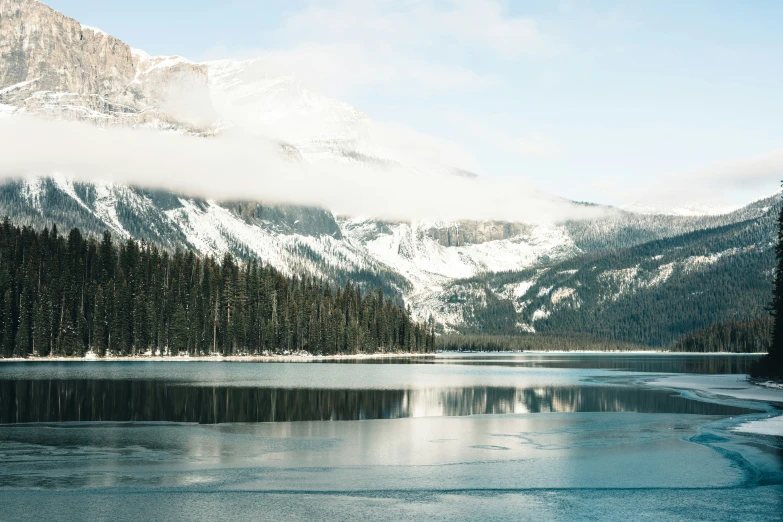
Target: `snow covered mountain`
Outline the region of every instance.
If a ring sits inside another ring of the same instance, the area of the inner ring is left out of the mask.
[[[448,330],[470,322],[466,313],[487,300],[481,282],[479,291],[464,290],[494,274],[524,273],[520,282],[502,286],[490,299],[521,300],[538,279],[528,271],[608,253],[665,238],[760,219],[777,211],[777,198],[760,201],[727,215],[708,217],[647,216],[628,213],[591,220],[548,225],[494,222],[392,222],[337,216],[323,209],[252,202],[220,202],[190,198],[164,191],[152,191],[120,184],[75,182],[61,175],[8,181],[0,185],[0,214],[19,224],[39,228],[56,224],[61,230],[76,227],[94,235],[109,229],[118,238],[138,238],[171,249],[186,248],[219,258],[227,252],[245,259],[257,257],[288,275],[305,273],[340,284],[350,279],[366,285],[381,286],[404,299],[420,319],[432,317]],[[651,278],[638,271],[627,273],[629,286]],[[553,304],[567,301],[568,288],[552,293]],[[546,307],[522,326],[531,330],[535,319],[549,312]],[[702,257],[708,258],[720,252],[707,251]],[[666,267],[657,270],[665,275]]]
[[[135,237],[171,249],[186,248],[217,257],[230,252],[244,259],[259,258],[288,275],[304,273],[338,283],[351,279],[367,286],[380,286],[403,299],[421,320],[431,316],[447,330],[482,324],[480,317],[496,309],[512,310],[511,323],[515,328],[533,330],[569,303],[588,303],[580,289],[581,279],[572,283],[546,282],[552,273],[567,274],[585,261],[665,239],[764,218],[779,205],[773,197],[728,213],[688,211],[664,214],[647,209],[637,213],[614,209],[599,218],[548,224],[491,221],[391,222],[352,216],[336,216],[327,209],[248,201],[225,202],[187,197],[175,193],[104,182],[77,182],[62,175],[45,175],[0,183],[0,213],[15,223],[40,228],[55,224],[62,230],[77,226],[90,235],[109,230],[119,238]],[[206,139],[223,132],[243,132],[275,141],[286,160],[318,164],[350,164],[393,165],[411,172],[435,171],[466,175],[462,169],[436,162],[355,108],[310,91],[294,78],[271,75],[265,60],[226,60],[198,64],[181,57],[152,57],[99,30],[79,23],[34,0],[0,0],[0,113],[7,118],[21,112],[59,119],[75,119],[101,125],[122,125],[198,135]],[[704,246],[703,253],[678,257],[677,250],[649,253],[649,257],[671,255],[654,270],[618,265],[605,271],[614,288],[648,288],[669,282],[668,267],[690,266],[691,258],[710,259],[730,248],[760,248],[758,242],[721,247]]]
[[[213,102],[225,125],[243,127],[296,147],[303,157],[311,161],[318,161],[326,156],[349,159],[348,153],[356,150],[360,142],[367,140],[371,123],[369,118],[350,105],[313,93],[301,85],[296,79],[289,77],[269,76],[263,59],[241,61],[227,60],[206,63]]]
[[[775,247],[777,243],[777,219],[783,202],[779,194],[745,208],[755,217],[619,249],[586,253],[561,262],[540,265],[527,270],[490,274],[453,282],[440,295],[431,299],[431,307],[461,318],[463,328],[506,332],[518,330],[578,334],[662,346],[666,346],[690,332],[728,321],[742,321],[766,316],[775,264]]]

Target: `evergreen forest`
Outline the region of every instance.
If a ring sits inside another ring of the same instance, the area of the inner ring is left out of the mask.
[[[434,352],[434,331],[431,324],[417,323],[399,303],[385,296],[382,289],[364,289],[349,282],[336,288],[313,278],[288,277],[256,260],[241,263],[228,253],[221,261],[178,250],[172,252],[132,239],[117,244],[107,231],[101,239],[83,236],[78,228],[71,229],[66,237],[58,233],[56,226],[39,232],[29,227],[14,227],[6,220],[0,227],[0,353],[3,357],[108,355],[125,356],[144,354],[175,355],[251,355],[305,352],[324,355],[387,352]]]
[[[751,370],[751,375],[755,377],[783,379],[783,209],[781,209],[778,217],[777,240],[775,249],[776,267],[772,291],[772,299],[768,309],[772,318],[772,324],[768,354]]]

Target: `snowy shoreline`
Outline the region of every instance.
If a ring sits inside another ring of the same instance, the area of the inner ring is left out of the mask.
[[[598,350],[530,350],[526,351],[506,351],[462,352],[456,351],[428,353],[372,353],[325,355],[316,355],[306,352],[288,354],[262,355],[234,355],[230,356],[214,355],[195,356],[187,355],[157,355],[143,354],[124,356],[110,356],[100,357],[93,353],[89,353],[82,357],[50,356],[39,356],[24,358],[0,358],[0,362],[119,362],[123,361],[136,362],[142,361],[159,362],[175,361],[180,362],[300,362],[346,360],[435,357],[473,354],[478,355],[516,355],[523,354],[544,355],[548,354],[557,355],[577,354],[592,355],[619,355],[657,355],[661,354],[678,356],[699,355],[752,356],[766,355],[766,353],[698,352],[674,352],[663,350],[635,350],[631,351],[617,350],[610,351]]]
[[[772,405],[772,403],[783,404],[783,384],[770,381],[766,382],[750,382],[745,375],[705,375],[681,374],[644,381],[647,385],[672,389],[692,391],[701,396],[712,397],[725,397],[762,402]],[[764,418],[744,422],[734,427],[731,431],[777,436],[783,436],[783,412],[774,416],[770,413]]]
[[[216,355],[198,356],[182,355],[172,356],[150,355],[115,356],[102,357],[92,354],[88,354],[83,357],[64,357],[54,356],[22,358],[10,358],[0,359],[0,362],[118,362],[251,362],[300,362],[373,359],[432,357],[436,354],[408,353],[345,354],[333,355],[314,355],[307,353],[297,353],[284,355],[240,355],[228,356]]]

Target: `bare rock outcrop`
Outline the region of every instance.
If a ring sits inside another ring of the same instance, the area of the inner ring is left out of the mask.
[[[25,111],[62,119],[88,119],[97,123],[156,124],[163,126],[180,125],[192,129],[199,126],[207,126],[211,113],[207,68],[178,57],[153,58],[132,49],[124,42],[97,29],[85,26],[36,0],[0,0],[0,103],[15,106]]]

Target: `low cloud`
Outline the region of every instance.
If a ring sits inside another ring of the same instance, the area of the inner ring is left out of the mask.
[[[7,178],[62,173],[85,181],[102,180],[171,190],[185,195],[220,200],[255,200],[319,206],[347,215],[406,220],[413,219],[495,219],[535,223],[594,217],[605,212],[602,208],[582,206],[541,192],[519,180],[460,177],[447,170],[413,169],[391,164],[356,161],[313,163],[285,160],[277,142],[248,133],[236,131],[209,138],[116,127],[102,129],[83,123],[44,120],[29,116],[17,115],[0,119],[0,141],[3,145],[0,176]]]
[[[663,208],[700,204],[713,206],[719,208],[736,208],[765,194],[770,195],[780,191],[780,184],[783,179],[783,150],[775,150],[758,156],[720,163],[693,170],[663,173],[651,182],[634,184],[624,183],[607,188],[618,200]]]

